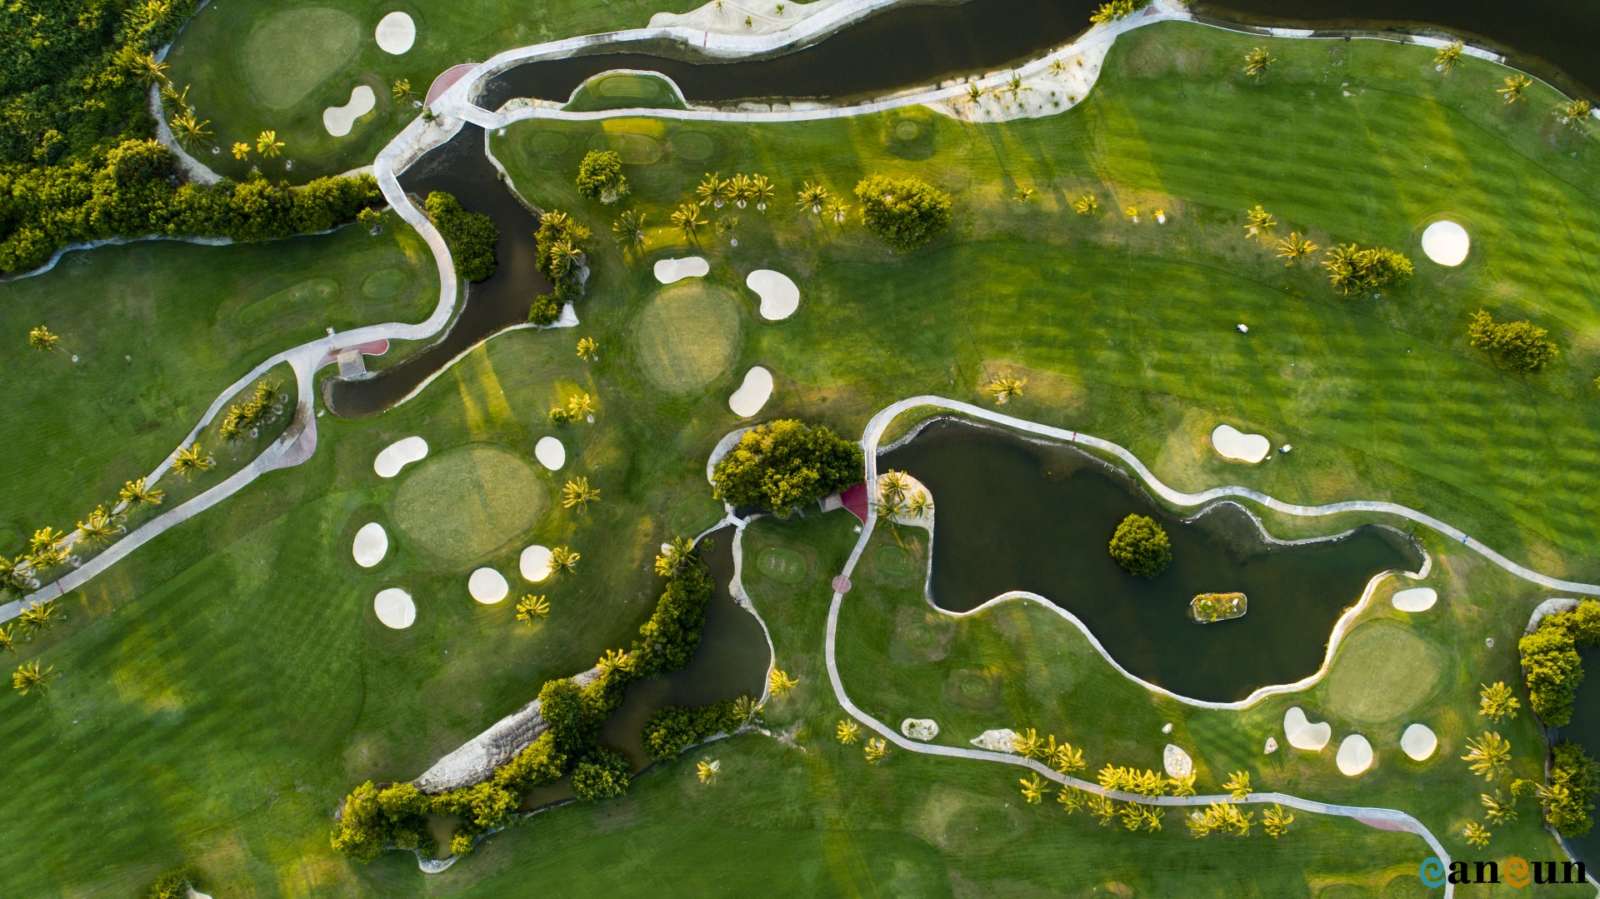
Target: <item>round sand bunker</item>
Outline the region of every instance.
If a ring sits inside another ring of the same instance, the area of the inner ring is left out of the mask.
[[[545,436],[536,443],[534,454],[537,461],[548,470],[555,471],[563,468],[566,458],[566,452],[563,444],[558,438],[551,436]]]
[[[1358,734],[1351,734],[1342,741],[1336,756],[1336,764],[1341,773],[1349,777],[1358,776],[1370,768],[1374,758],[1371,744],[1365,737]]]
[[[376,522],[370,522],[360,528],[354,538],[352,549],[352,554],[355,561],[361,568],[372,568],[381,562],[386,555],[388,547],[388,537],[382,525]]]
[[[1413,723],[1406,728],[1401,737],[1400,744],[1402,749],[1408,757],[1416,761],[1423,761],[1431,757],[1437,749],[1438,741],[1436,735],[1428,726],[1418,723]]]
[[[1266,458],[1271,448],[1271,443],[1265,436],[1257,434],[1246,434],[1230,425],[1223,424],[1216,427],[1212,433],[1213,446],[1218,453],[1228,459],[1255,464]]]
[[[754,366],[746,374],[740,386],[729,398],[729,407],[737,415],[743,418],[748,418],[757,414],[770,398],[773,390],[773,378],[769,370],[761,366]]]
[[[374,599],[374,611],[381,623],[392,629],[406,629],[415,622],[416,610],[413,599],[405,590],[397,588],[387,588],[377,593]]]
[[[374,461],[374,471],[382,478],[393,478],[408,464],[425,458],[428,453],[428,444],[421,436],[410,436],[395,442],[378,453]]]
[[[786,275],[776,271],[763,269],[751,272],[746,279],[746,285],[760,297],[759,314],[765,319],[771,321],[783,320],[789,317],[796,311],[799,301],[799,290],[795,282]]]
[[[1466,230],[1456,222],[1445,220],[1440,220],[1429,225],[1424,231],[1421,242],[1424,254],[1433,262],[1442,266],[1455,267],[1464,262],[1470,251],[1470,239]]]
[[[484,567],[474,570],[470,575],[468,585],[469,593],[475,601],[484,604],[493,604],[502,601],[509,594],[509,585],[505,577],[493,568]]]
[[[527,547],[523,550],[519,558],[519,570],[522,577],[529,582],[540,582],[549,577],[553,569],[551,549],[542,545],[535,544]]]
[[[374,34],[378,46],[387,53],[394,55],[400,55],[409,51],[414,44],[416,35],[415,23],[411,16],[405,12],[395,11],[387,14],[379,21]]]
[[[686,278],[705,276],[709,271],[709,263],[703,257],[694,256],[682,258],[667,258],[656,261],[653,267],[654,276],[661,284],[670,284]]]

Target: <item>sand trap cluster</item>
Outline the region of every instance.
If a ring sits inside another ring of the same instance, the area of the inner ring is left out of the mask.
[[[1409,612],[1421,612],[1430,609],[1437,602],[1437,593],[1435,589],[1426,587],[1419,587],[1398,591],[1391,598],[1392,605],[1399,610]]]
[[[977,737],[970,740],[971,744],[983,749],[999,752],[1014,752],[1014,740],[1017,734],[1011,728],[986,730]]]
[[[1321,751],[1331,739],[1331,725],[1326,722],[1313,723],[1308,720],[1303,710],[1297,706],[1288,709],[1284,716],[1283,725],[1287,740],[1293,748],[1310,751]]]
[[[322,119],[325,128],[330,135],[340,137],[348,135],[357,119],[373,110],[375,106],[375,94],[372,88],[363,84],[353,88],[348,102],[341,106],[331,106],[324,109]]]
[[[1407,756],[1416,761],[1423,761],[1431,757],[1437,749],[1438,741],[1434,732],[1426,725],[1419,723],[1413,723],[1408,726],[1403,733],[1400,742],[1400,746]]]
[[[906,718],[901,722],[900,731],[906,737],[922,741],[928,741],[937,737],[939,732],[939,726],[933,719],[917,718]]]
[[[387,53],[394,55],[400,55],[409,51],[414,44],[416,36],[416,26],[411,16],[405,12],[395,11],[387,14],[379,21],[374,34],[378,46]]]
[[[679,258],[668,258],[657,260],[653,267],[654,276],[661,284],[669,284],[691,277],[704,277],[709,271],[709,263],[701,256]]]
[[[377,593],[374,599],[374,611],[381,623],[392,629],[406,629],[414,623],[416,616],[415,604],[411,596],[405,590],[398,588],[387,588]]]
[[[1265,436],[1257,434],[1247,434],[1229,425],[1223,424],[1216,427],[1212,433],[1212,443],[1218,453],[1228,459],[1255,464],[1263,461],[1271,450],[1271,443]]]
[[[1442,266],[1451,267],[1458,266],[1464,262],[1470,250],[1470,239],[1466,230],[1458,223],[1447,220],[1441,220],[1431,224],[1424,230],[1421,241],[1424,254],[1433,262]]]
[[[1336,756],[1336,765],[1341,773],[1350,777],[1359,776],[1371,767],[1374,757],[1370,742],[1363,735],[1351,734],[1342,740]]]
[[[393,478],[408,464],[419,461],[428,455],[428,443],[419,436],[410,436],[395,442],[378,453],[374,461],[374,471],[382,478]]]
[[[1177,745],[1168,743],[1163,749],[1163,767],[1169,777],[1185,777],[1193,772],[1193,764],[1192,759],[1186,751]]]
[[[769,399],[773,390],[773,378],[769,370],[761,366],[755,366],[748,370],[740,386],[729,398],[729,407],[738,416],[746,418],[756,415]]]
[[[483,604],[493,604],[502,601],[509,594],[509,585],[505,577],[493,568],[483,567],[473,571],[469,577],[468,590],[474,600]]]
[[[388,542],[386,531],[380,523],[370,522],[360,528],[354,538],[352,549],[352,554],[355,561],[361,568],[372,568],[381,562],[387,554]]]
[[[747,276],[746,283],[747,287],[756,293],[760,300],[759,313],[764,320],[775,321],[786,319],[796,311],[799,301],[799,288],[792,279],[777,271],[761,269],[753,271]]]
[[[553,436],[545,436],[536,443],[534,454],[537,461],[549,470],[554,471],[561,469],[565,465],[566,453],[564,446],[560,440]]]
[[[529,582],[540,582],[549,577],[553,569],[551,549],[542,545],[534,544],[525,548],[519,556],[519,570],[522,577]]]

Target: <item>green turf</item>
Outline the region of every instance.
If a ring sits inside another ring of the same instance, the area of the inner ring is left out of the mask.
[[[333,8],[313,7],[281,9],[258,21],[250,31],[243,49],[240,67],[250,92],[263,107],[275,113],[293,106],[326,81],[354,51],[363,37],[361,24],[349,13]]]
[[[549,506],[549,487],[523,456],[500,447],[473,444],[411,466],[395,494],[391,509],[394,521],[412,548],[449,562],[464,563],[474,561],[507,544],[511,536],[525,531]]]
[[[1387,726],[1382,729],[1385,733],[1405,726],[1404,716],[1410,712],[1426,712],[1420,706],[1438,685],[1444,661],[1436,648],[1403,625],[1387,621],[1375,621],[1349,632],[1339,649],[1340,663],[1327,679],[1328,711],[1356,726]]]
[[[574,112],[617,109],[644,108],[684,108],[684,104],[671,84],[659,76],[633,73],[599,74],[580,85],[564,108]]]
[[[728,374],[739,343],[741,327],[741,303],[727,288],[705,284],[700,278],[689,278],[664,288],[647,302],[632,325],[636,363],[651,382],[661,389],[676,394],[698,391]]]

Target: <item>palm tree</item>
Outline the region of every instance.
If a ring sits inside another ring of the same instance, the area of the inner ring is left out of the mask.
[[[1287,833],[1290,825],[1294,822],[1294,815],[1284,810],[1280,805],[1275,803],[1272,807],[1263,812],[1262,821],[1263,829],[1271,838],[1276,839]]]
[[[633,672],[635,665],[635,657],[623,649],[608,648],[596,664],[603,677],[619,670],[625,674]]]
[[[550,611],[550,605],[545,595],[527,594],[519,599],[515,606],[515,616],[517,620],[531,625],[539,619],[547,617]]]
[[[1518,816],[1515,806],[1515,794],[1509,800],[1497,789],[1491,794],[1480,794],[1480,802],[1485,809],[1485,817],[1489,822],[1497,824],[1515,822]]]
[[[133,480],[127,481],[119,491],[119,501],[130,506],[144,504],[153,506],[160,505],[164,498],[164,489],[146,486],[146,478],[140,478]]]
[[[1101,826],[1107,826],[1115,815],[1115,804],[1109,797],[1098,794],[1091,794],[1087,800],[1087,808]]]
[[[1129,205],[1124,208],[1124,213],[1126,217],[1136,224],[1140,221],[1140,213],[1138,207],[1133,205]]]
[[[830,199],[825,206],[824,211],[826,217],[832,220],[835,224],[842,225],[847,221],[850,206],[837,199]]]
[[[840,744],[849,745],[856,743],[859,738],[860,728],[854,720],[842,719],[836,723],[835,734],[836,739]]]
[[[26,556],[20,556],[14,559],[0,555],[0,590],[23,591],[37,586],[37,582],[30,574]]]
[[[1464,45],[1462,41],[1457,40],[1443,47],[1439,48],[1434,57],[1436,70],[1447,73],[1452,71],[1462,56]]]
[[[1246,75],[1253,78],[1258,78],[1263,75],[1274,60],[1267,49],[1263,47],[1256,47],[1248,51],[1245,57],[1245,65],[1243,70]]]
[[[919,491],[906,502],[905,509],[906,514],[915,519],[922,519],[932,514],[934,510],[934,505],[927,491]]]
[[[562,503],[563,508],[571,509],[575,508],[580,512],[586,512],[589,503],[599,501],[601,493],[599,489],[591,486],[587,478],[582,475],[568,480],[563,487],[562,496]]]
[[[1057,794],[1057,801],[1061,808],[1069,815],[1074,814],[1083,808],[1084,798],[1082,791],[1070,786],[1062,786]]]
[[[558,573],[562,571],[574,572],[582,556],[564,544],[552,548],[550,560],[552,573]]]
[[[1561,105],[1558,109],[1559,116],[1563,124],[1575,125],[1591,114],[1593,107],[1589,100],[1578,98]]]
[[[66,535],[50,526],[46,526],[35,531],[29,539],[29,550],[36,551],[46,548],[53,548],[64,539]]]
[[[571,240],[564,238],[550,243],[549,252],[549,266],[552,279],[556,281],[562,281],[568,273],[580,266],[584,258],[584,253]]]
[[[1236,800],[1242,800],[1252,792],[1251,780],[1248,772],[1241,770],[1231,772],[1229,778],[1222,786]]]
[[[675,208],[670,217],[672,224],[678,227],[688,240],[694,240],[700,227],[709,223],[701,217],[701,204],[690,201],[686,201]]]
[[[886,758],[888,751],[887,743],[881,737],[873,737],[868,740],[864,747],[864,757],[869,764],[876,765]]]
[[[1005,405],[1012,399],[1023,395],[1026,379],[1005,375],[994,377],[985,387],[985,391],[989,393],[997,405]]]
[[[1521,703],[1515,696],[1513,690],[1502,681],[1497,681],[1492,684],[1481,685],[1479,714],[1497,723],[1506,718],[1514,717]]]
[[[168,65],[158,60],[153,52],[147,52],[135,58],[133,67],[137,76],[147,84],[165,83],[167,79]]]
[[[683,565],[690,557],[694,548],[693,540],[683,536],[678,536],[662,546],[661,550],[654,558],[654,570],[657,575],[664,577],[670,577],[678,572]]]
[[[168,82],[163,82],[160,91],[162,99],[169,104],[181,110],[187,110],[191,107],[186,99],[191,86],[186,84],[181,92]]]
[[[739,173],[724,183],[727,197],[733,201],[739,209],[744,209],[753,196],[752,179],[747,174]]]
[[[231,144],[231,154],[235,160],[243,160],[248,158],[251,148],[247,142],[236,141]]]
[[[1029,202],[1036,194],[1036,189],[1030,186],[1019,186],[1014,195],[1015,202],[1024,203]]]
[[[54,600],[37,604],[23,609],[18,618],[21,624],[31,632],[35,633],[44,631],[64,621],[66,617]]]
[[[798,686],[799,680],[790,676],[779,668],[774,667],[769,673],[768,682],[768,690],[775,699],[788,693]]]
[[[1504,77],[1502,87],[1496,89],[1496,92],[1502,95],[1504,103],[1509,106],[1519,102],[1525,99],[1524,91],[1532,83],[1530,78],[1520,73]]]
[[[808,210],[814,215],[820,215],[823,208],[831,198],[831,192],[824,186],[807,180],[803,184],[801,190],[797,192],[797,206],[802,210]]]
[[[185,146],[204,145],[209,143],[211,132],[208,128],[209,120],[200,120],[192,110],[185,110],[172,118],[171,126],[177,139]]]
[[[277,158],[286,147],[286,143],[278,139],[275,130],[263,130],[258,136],[256,142],[257,153],[266,158]]]
[[[1291,266],[1300,259],[1309,257],[1319,249],[1318,245],[1293,230],[1288,236],[1279,240],[1277,244],[1277,256],[1285,260],[1285,267]]]
[[[732,719],[742,725],[757,718],[760,713],[760,707],[755,698],[747,694],[743,694],[735,699],[732,709]]]
[[[1007,90],[1011,93],[1014,100],[1017,98],[1020,92],[1024,88],[1023,80],[1019,73],[1014,71],[1010,76],[1007,83]]]
[[[199,443],[195,443],[178,451],[171,466],[173,471],[187,478],[198,472],[210,470],[216,464],[214,458],[206,454]]]
[[[646,241],[645,214],[631,210],[626,210],[611,225],[615,241],[625,250],[642,248]]]
[[[696,772],[698,780],[702,784],[708,784],[712,783],[720,772],[720,760],[701,759],[696,766]]]
[[[71,558],[72,554],[71,548],[64,543],[58,543],[42,546],[32,550],[23,557],[24,561],[34,574],[41,573],[65,563]]]
[[[76,529],[90,542],[97,543],[107,540],[123,530],[116,521],[105,509],[103,505],[99,505],[83,520],[77,521]]]
[[[1278,223],[1274,216],[1258,204],[1251,209],[1247,211],[1247,223],[1245,229],[1247,238],[1263,234],[1276,228]]]
[[[695,189],[695,194],[701,206],[712,205],[716,208],[720,208],[723,203],[721,196],[723,182],[719,172],[705,173]]]
[[[576,348],[577,355],[581,360],[592,362],[598,360],[598,343],[594,337],[586,336],[578,340]]]
[[[1173,796],[1193,796],[1196,792],[1195,784],[1196,776],[1192,771],[1190,773],[1168,779],[1166,785],[1166,792]]]
[[[25,696],[32,692],[42,692],[48,687],[48,679],[53,676],[54,666],[42,669],[37,660],[22,663],[14,672],[12,679],[13,688],[20,694]]]
[[[595,404],[594,399],[588,392],[580,391],[567,399],[566,409],[571,419],[589,418],[595,411]]]
[[[1477,738],[1467,738],[1468,752],[1461,756],[1462,760],[1469,762],[1469,769],[1486,780],[1493,781],[1505,773],[1509,766],[1511,753],[1511,747],[1508,741],[1496,732],[1487,731]]]
[[[1072,207],[1076,214],[1083,216],[1090,216],[1096,214],[1100,208],[1097,196],[1091,192],[1084,192],[1072,202]]]
[[[967,90],[967,96],[969,103],[976,107],[980,103],[984,93],[983,89],[976,83],[969,83]]]
[[[1063,774],[1070,774],[1084,769],[1086,764],[1082,750],[1067,742],[1063,742],[1054,748],[1048,761],[1051,767]]]
[[[36,350],[47,351],[54,349],[60,341],[60,337],[53,332],[45,325],[41,324],[31,329],[28,334],[28,345]]]
[[[1482,848],[1488,845],[1493,834],[1478,822],[1470,822],[1463,828],[1463,837],[1468,844],[1474,847]]]
[[[751,178],[751,196],[758,211],[763,212],[767,209],[769,203],[776,195],[776,188],[765,175],[758,173]]]
[[[1039,804],[1047,791],[1045,783],[1037,772],[1033,772],[1028,778],[1019,779],[1020,793],[1027,804]]]
[[[0,650],[11,652],[15,652],[15,632],[12,625],[0,625]]]
[[[401,78],[396,80],[392,83],[391,90],[392,95],[396,101],[399,101],[410,98],[412,94],[411,84],[407,78]]]
[[[911,482],[908,475],[902,471],[891,469],[879,477],[879,499],[883,505],[893,508],[899,508],[905,500],[908,492],[911,488]]]
[[[1019,755],[1029,758],[1037,757],[1043,750],[1045,743],[1038,733],[1035,728],[1029,727],[1022,731],[1013,733],[1012,742],[1012,750]]]

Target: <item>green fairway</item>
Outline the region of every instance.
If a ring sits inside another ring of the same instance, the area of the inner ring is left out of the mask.
[[[1410,712],[1426,712],[1419,705],[1431,695],[1439,682],[1443,662],[1437,649],[1402,625],[1386,621],[1375,621],[1349,633],[1340,647],[1337,666],[1330,672],[1326,688],[1329,712],[1357,726],[1391,725],[1384,732],[1404,726],[1403,717]]]
[[[637,363],[647,378],[659,388],[675,394],[699,391],[727,373],[736,354],[741,330],[739,301],[725,288],[705,284],[696,277],[664,288],[647,303],[632,325]]]

